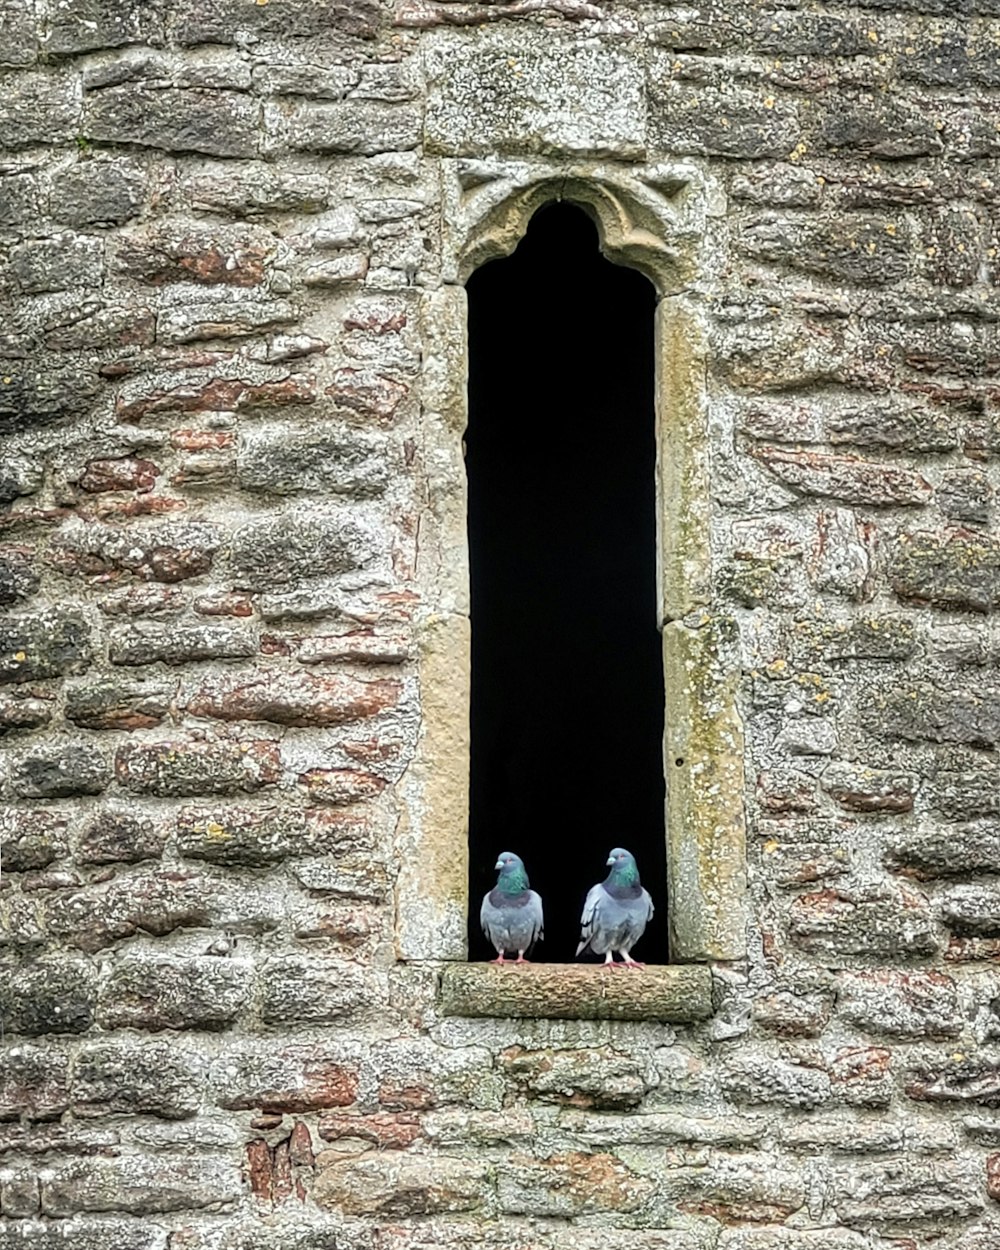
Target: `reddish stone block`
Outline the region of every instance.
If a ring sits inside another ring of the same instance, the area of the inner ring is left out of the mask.
[[[90,493],[132,490],[146,493],[153,488],[160,470],[152,461],[130,457],[89,461],[79,481],[80,488]]]
[[[921,505],[929,502],[933,489],[918,472],[878,462],[868,461],[852,456],[840,456],[762,446],[753,453],[781,482],[807,495],[838,499],[850,504],[866,506]]]
[[[178,449],[191,452],[223,450],[235,446],[237,436],[225,431],[197,430],[182,429],[173,432],[170,437],[171,444]]]
[[[325,1141],[343,1141],[347,1139],[355,1139],[379,1149],[406,1149],[423,1135],[419,1116],[412,1111],[401,1111],[396,1113],[382,1112],[365,1115],[335,1112],[323,1115],[319,1122],[318,1135]]]
[[[269,1052],[227,1055],[219,1066],[217,1103],[228,1110],[246,1110],[259,1109],[267,1115],[306,1114],[330,1108],[351,1106],[358,1097],[359,1075],[356,1063],[323,1052],[323,1046],[317,1044],[272,1048]]]
[[[382,425],[390,425],[395,418],[399,406],[410,389],[404,384],[370,369],[358,368],[342,368],[333,373],[333,381],[324,391],[338,407],[347,409]]]
[[[314,1156],[310,1131],[308,1126],[302,1120],[295,1120],[289,1140],[289,1157],[292,1165],[299,1167],[311,1167],[314,1163]]]
[[[145,237],[134,236],[120,240],[115,261],[115,269],[124,276],[154,286],[183,281],[207,285],[222,285],[244,288],[257,286],[263,281],[266,261],[274,247],[274,239],[258,232],[251,235],[245,230],[208,233],[195,231],[178,234],[162,228]]]
[[[198,597],[193,603],[194,611],[200,615],[245,618],[253,616],[253,603],[250,596],[234,592],[230,593],[223,592]]]
[[[324,727],[375,715],[396,705],[402,692],[401,682],[391,680],[364,681],[341,675],[318,676],[305,673],[277,672],[214,680],[204,683],[189,701],[187,709],[191,715],[231,721],[264,721],[291,726]]]
[[[992,1200],[1000,1202],[1000,1152],[988,1156],[986,1163],[987,1193]]]
[[[157,390],[131,400],[119,399],[117,410],[118,421],[126,423],[138,423],[153,415],[195,412],[233,412],[251,409],[313,403],[317,397],[316,381],[312,376],[298,375],[279,380],[254,383],[235,378],[214,378]]]

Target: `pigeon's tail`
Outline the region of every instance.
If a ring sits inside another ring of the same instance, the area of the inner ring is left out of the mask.
[[[576,950],[576,957],[578,957],[588,948],[589,942],[589,938],[581,940]]]

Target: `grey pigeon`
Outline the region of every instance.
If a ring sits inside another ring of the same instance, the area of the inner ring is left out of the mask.
[[[528,879],[523,862],[515,853],[502,852],[495,866],[499,873],[497,884],[483,899],[480,917],[484,933],[497,952],[498,958],[492,962],[504,964],[506,951],[517,951],[516,963],[526,963],[525,952],[538,940],[543,939],[543,918],[542,901],[539,895],[530,889]]]
[[[594,885],[587,894],[581,920],[581,940],[576,952],[577,956],[589,949],[596,954],[605,954],[604,968],[639,967],[645,966],[630,958],[631,949],[642,936],[654,910],[650,894],[642,887],[634,855],[621,848],[614,848],[606,861],[611,870],[604,882]],[[614,950],[621,954],[623,963],[617,965],[614,960]]]

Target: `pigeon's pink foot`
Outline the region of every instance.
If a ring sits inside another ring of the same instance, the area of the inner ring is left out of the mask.
[[[505,961],[503,953],[500,953],[497,958],[488,962],[492,964],[501,965],[505,964]]]
[[[607,970],[615,971],[623,969],[626,965],[614,962],[607,962],[601,965],[602,969]]]
[[[645,969],[646,965],[644,963],[630,959],[626,959],[621,966],[627,968]]]
[[[517,964],[527,964],[531,961],[525,958],[523,952],[519,952],[518,957],[514,962]]]

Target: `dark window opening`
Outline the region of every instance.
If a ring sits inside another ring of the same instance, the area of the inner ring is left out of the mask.
[[[480,898],[494,884],[497,853],[508,849],[521,855],[545,905],[545,938],[533,957],[549,962],[573,961],[584,894],[605,875],[608,850],[621,844],[634,853],[657,912],[634,956],[655,963],[667,963],[663,753],[664,692],[660,633],[657,627],[654,384],[654,288],[640,273],[611,263],[599,253],[596,227],[582,210],[560,202],[538,210],[514,255],[482,266],[468,282],[470,367],[467,447],[472,633],[470,852],[470,958],[493,957],[479,927]]]

